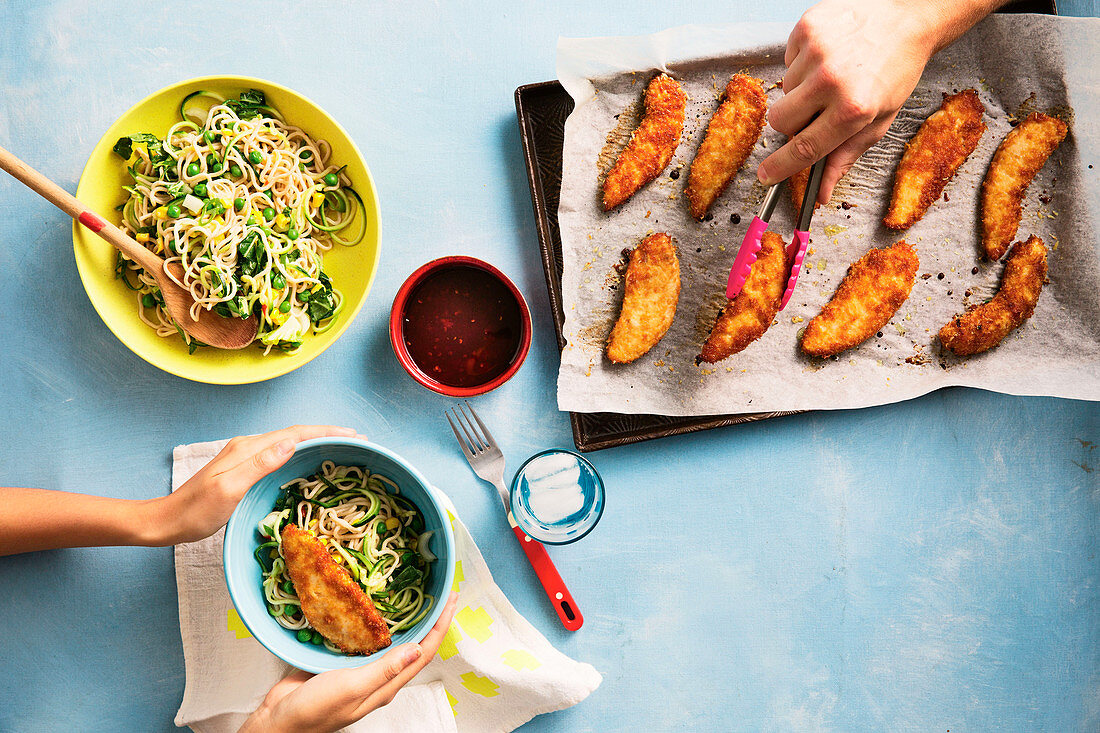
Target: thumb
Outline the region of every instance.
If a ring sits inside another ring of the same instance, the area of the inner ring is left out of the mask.
[[[354,683],[364,697],[377,690],[395,679],[408,667],[419,659],[422,655],[420,644],[410,643],[395,647],[387,652],[378,662],[355,669],[357,679]]]
[[[365,703],[374,694],[397,678],[411,665],[421,658],[422,652],[420,645],[411,643],[401,645],[391,649],[377,661],[359,667],[333,670],[319,675],[310,681],[310,685],[319,685],[323,683],[329,691],[339,690],[342,694]],[[379,702],[372,707],[377,707],[386,702]]]
[[[295,443],[289,439],[284,439],[257,452],[226,473],[225,478],[233,484],[247,489],[262,478],[286,463],[294,451]]]

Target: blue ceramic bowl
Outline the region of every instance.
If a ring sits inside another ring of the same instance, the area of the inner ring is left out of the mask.
[[[435,530],[428,548],[437,558],[431,565],[426,591],[437,599],[430,613],[415,626],[393,636],[393,645],[422,641],[439,617],[453,583],[455,555],[453,532],[440,496],[411,464],[391,451],[358,439],[320,438],[298,443],[294,454],[286,464],[251,487],[233,513],[226,527],[223,551],[223,561],[228,590],[239,615],[253,636],[272,653],[297,668],[315,673],[341,668],[358,667],[380,658],[386,650],[370,655],[349,656],[330,651],[325,646],[299,642],[294,631],[281,627],[268,612],[263,595],[261,569],[253,555],[260,540],[257,525],[273,508],[282,485],[295,478],[305,477],[318,471],[323,461],[330,460],[339,465],[356,465],[386,476],[397,484],[401,495],[414,503],[423,515],[426,530]]]

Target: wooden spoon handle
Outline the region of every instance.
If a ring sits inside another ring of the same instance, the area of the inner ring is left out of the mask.
[[[0,167],[34,191],[107,241],[148,271],[155,273],[163,270],[163,260],[137,242],[114,225],[108,222],[86,207],[77,199],[45,176],[25,163],[10,152],[0,146]]]

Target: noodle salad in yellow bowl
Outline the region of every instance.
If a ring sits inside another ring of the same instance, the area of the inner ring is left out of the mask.
[[[91,232],[74,222],[74,245],[78,269],[92,303],[110,329],[137,355],[166,371],[196,381],[227,384],[257,382],[284,374],[316,357],[342,334],[364,302],[378,264],[380,230],[377,197],[367,166],[347,133],[317,105],[285,87],[247,77],[207,77],[181,82],[151,95],[124,114],[97,144],[81,178],[76,197],[114,221],[144,246],[182,267],[181,284],[195,295],[196,305],[230,317],[256,316],[260,325],[255,343],[241,351],[223,351],[194,341],[168,317],[154,279]]]

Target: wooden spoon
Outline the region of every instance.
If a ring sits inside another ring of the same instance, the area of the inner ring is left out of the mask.
[[[193,321],[190,308],[196,303],[191,292],[177,284],[167,273],[165,261],[116,227],[85,207],[80,201],[0,146],[0,167],[34,191],[107,241],[140,266],[155,279],[163,297],[168,313],[177,324],[192,337],[212,347],[231,350],[245,348],[257,337],[258,323],[254,314],[246,319],[224,317],[203,307],[199,307],[199,318]],[[177,279],[183,281],[183,269],[177,262],[168,265]]]

